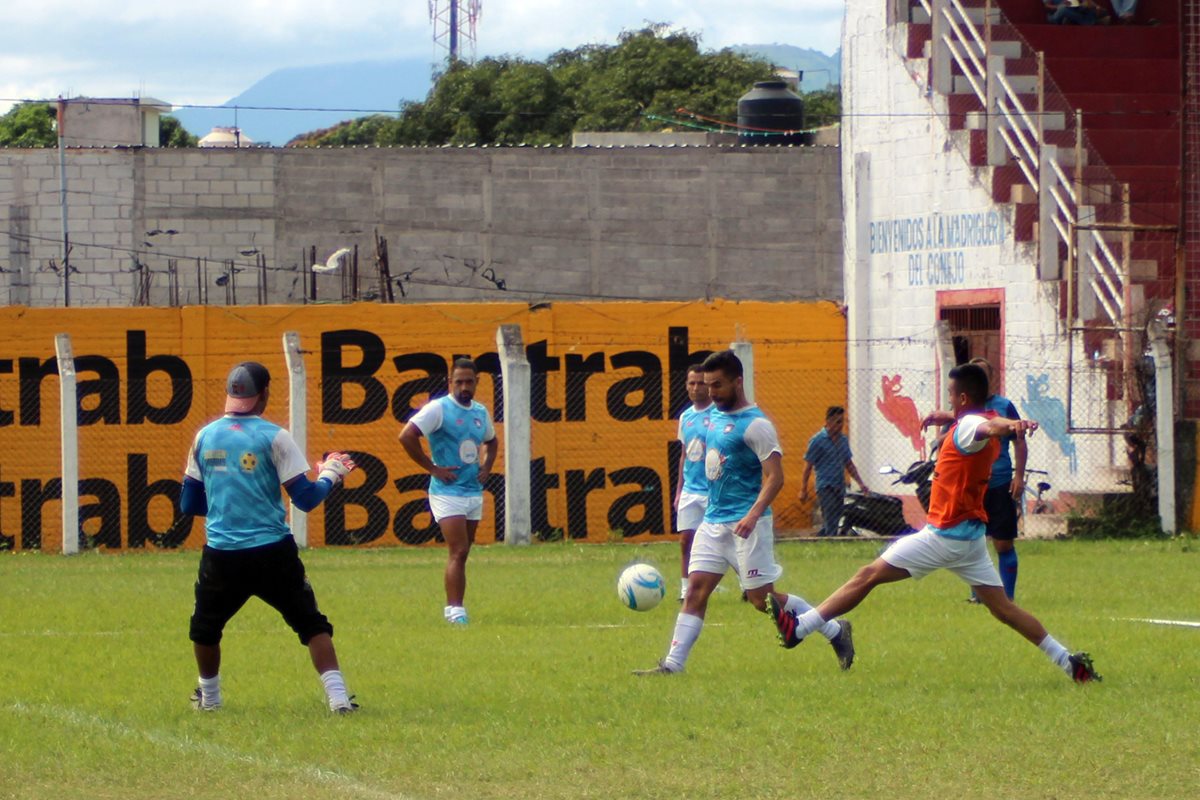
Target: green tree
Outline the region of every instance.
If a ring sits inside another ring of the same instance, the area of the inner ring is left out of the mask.
[[[736,101],[756,81],[769,79],[772,69],[767,63],[728,49],[714,52],[701,50],[699,36],[687,31],[674,31],[664,24],[622,33],[616,45],[592,45],[556,52],[543,62],[511,57],[485,58],[474,64],[455,62],[439,75],[424,102],[406,104],[398,117],[369,117],[299,137],[290,144],[332,145],[343,144],[410,145],[475,144],[566,144],[576,130],[611,131],[659,130],[663,124],[646,115],[671,116],[682,106],[697,114],[726,119],[736,118]]]
[[[840,121],[841,117],[841,95],[840,86],[834,86],[828,89],[809,92],[804,94],[806,124],[810,127],[821,127],[831,125]]]
[[[162,115],[160,119],[160,127],[159,146],[180,148],[197,147],[199,139],[187,131],[176,117],[169,115]]]
[[[52,147],[57,146],[56,111],[53,105],[40,102],[27,102],[16,105],[0,118],[0,147],[27,148]]]

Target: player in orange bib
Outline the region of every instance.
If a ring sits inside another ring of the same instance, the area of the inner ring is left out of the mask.
[[[938,569],[947,569],[966,581],[993,615],[1036,645],[1073,680],[1080,683],[1100,680],[1087,653],[1071,653],[1050,635],[1036,617],[1009,600],[987,550],[985,536],[987,517],[983,502],[1002,437],[1013,436],[1021,439],[1038,428],[1036,421],[1007,419],[983,410],[988,396],[988,374],[977,365],[968,364],[951,369],[949,387],[953,412],[932,412],[923,422],[923,426],[952,424],[934,470],[928,525],[920,531],[897,541],[814,609],[777,623],[782,645],[790,648],[819,627],[855,608],[876,586],[910,578],[919,579]]]

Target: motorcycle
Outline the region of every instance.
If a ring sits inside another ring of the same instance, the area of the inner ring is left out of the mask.
[[[850,492],[846,494],[838,536],[858,535],[858,531],[867,531],[883,536],[901,536],[913,533],[917,530],[908,524],[903,514],[903,501],[899,496],[880,494],[865,495],[859,492]],[[898,475],[891,485],[915,485],[916,494],[923,508],[928,511],[932,477],[935,463],[933,459],[915,462],[903,473],[890,465],[886,465],[879,470],[881,475]]]

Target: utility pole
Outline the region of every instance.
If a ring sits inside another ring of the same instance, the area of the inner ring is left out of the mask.
[[[463,59],[462,52],[464,45],[470,48],[469,57],[473,59],[476,39],[476,30],[482,7],[482,0],[429,0],[430,19],[434,29],[433,36],[434,42],[447,49],[449,62],[453,63]]]
[[[64,293],[64,307],[70,307],[70,266],[69,257],[70,251],[69,236],[68,213],[67,178],[65,170],[65,144],[66,100],[60,96],[57,105],[57,122],[60,187],[60,202],[63,246],[62,255],[62,282]]]

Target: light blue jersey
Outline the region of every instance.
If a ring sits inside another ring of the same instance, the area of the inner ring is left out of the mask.
[[[710,415],[714,407],[710,405],[700,411],[692,406],[683,411],[680,417],[678,439],[682,443],[684,458],[682,492],[699,495],[706,495],[708,491],[708,482],[705,473],[705,463],[706,440],[710,422]]]
[[[189,454],[186,476],[203,482],[208,503],[206,529],[208,547],[220,550],[235,550],[256,547],[277,542],[291,535],[286,519],[281,484],[305,473],[308,467],[305,457],[287,430],[258,416],[229,415],[214,421],[199,431]]]
[[[703,518],[707,523],[729,523],[741,520],[756,502],[762,486],[762,463],[774,452],[782,453],[774,426],[757,406],[752,405],[733,412],[726,412],[713,408],[706,443],[705,469],[708,482],[708,504]],[[763,512],[764,517],[770,516],[770,507]]]
[[[495,437],[493,422],[487,409],[480,403],[472,401],[469,407],[465,407],[448,395],[430,401],[409,420],[428,438],[433,463],[440,467],[457,467],[455,481],[448,483],[431,477],[429,493],[437,495],[466,496],[482,495],[482,486],[478,480],[480,447],[482,443],[492,441]]]
[[[1013,480],[1014,469],[1010,454],[1010,442],[1015,441],[1015,436],[1009,435],[1000,439],[1001,446],[1000,453],[993,465],[989,488],[1009,486]],[[997,416],[1009,419],[1020,419],[1020,415],[1011,400],[1003,396],[997,395],[991,395],[985,403],[985,410],[994,411]]]

